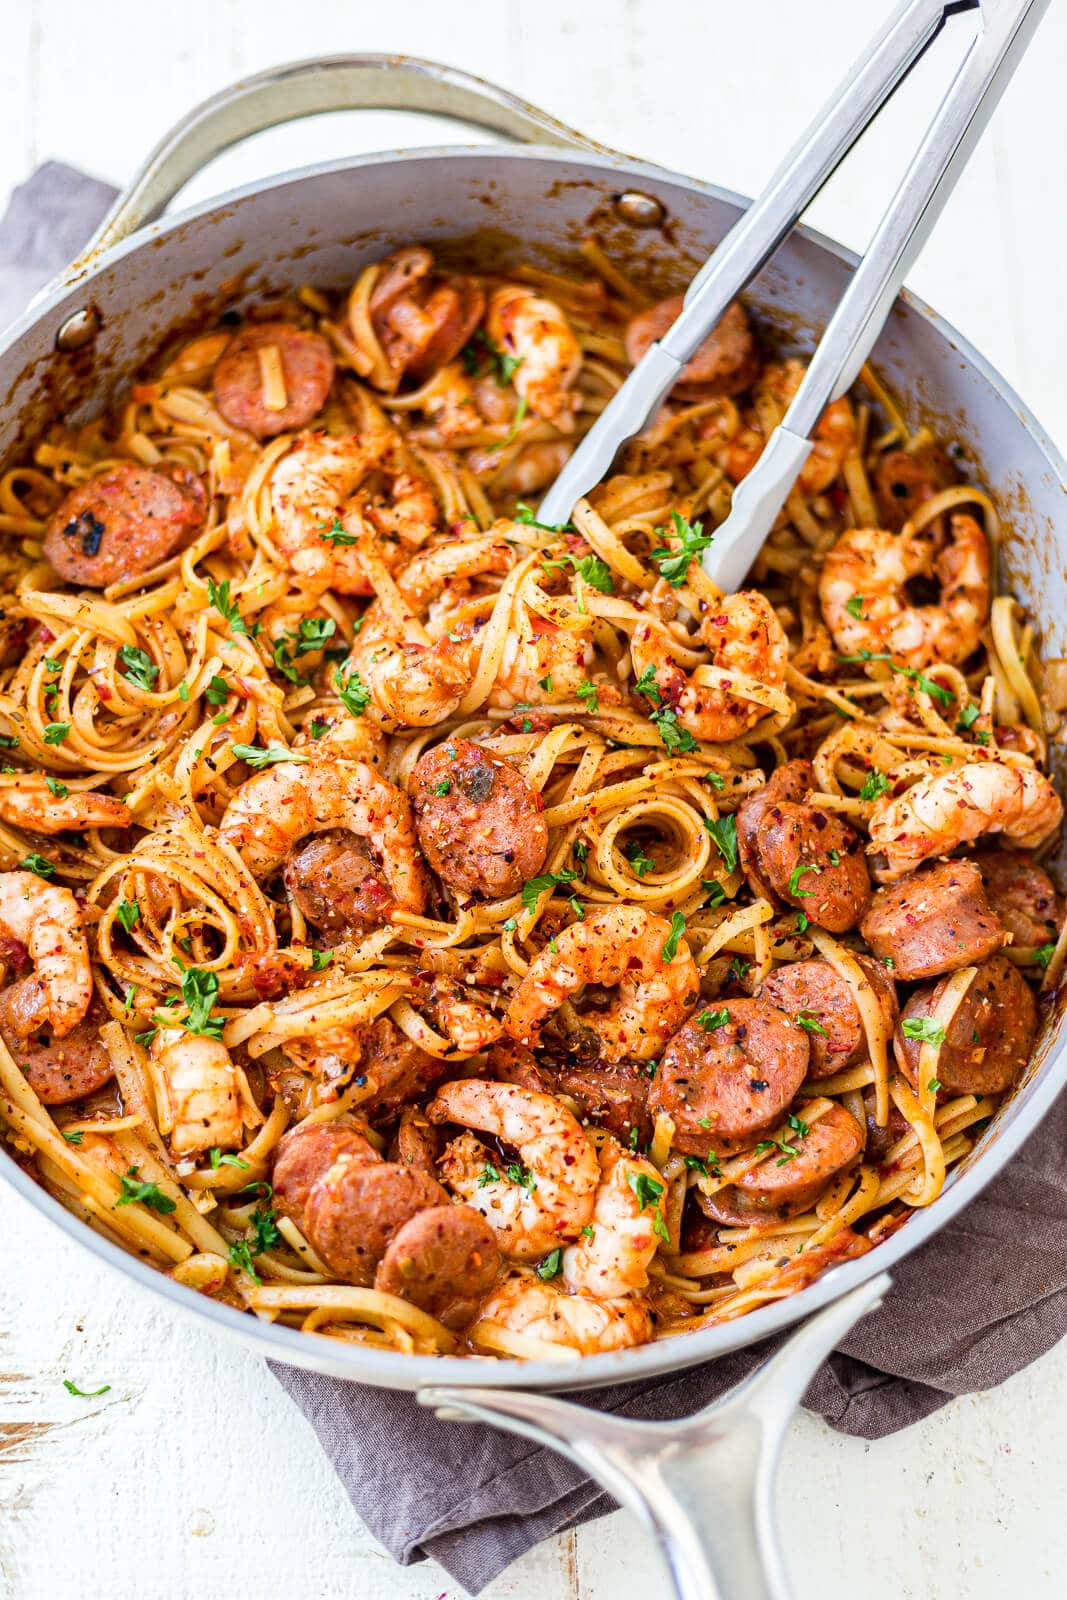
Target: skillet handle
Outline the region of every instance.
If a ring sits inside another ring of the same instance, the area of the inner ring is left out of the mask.
[[[160,214],[182,187],[217,155],[246,137],[292,120],[332,111],[371,109],[416,111],[474,124],[516,140],[614,154],[508,90],[476,76],[439,63],[408,56],[369,54],[332,56],[284,64],[233,84],[194,108],[164,136],[110,210],[80,260],[117,243]]]
[[[444,1419],[485,1422],[529,1438],[570,1458],[650,1527],[669,1566],[676,1600],[789,1600],[791,1592],[776,1533],[774,1510],[775,1479],[781,1447],[793,1414],[818,1366],[862,1316],[879,1306],[892,1280],[884,1273],[854,1289],[805,1323],[772,1357],[729,1393],[691,1417],[667,1422],[633,1421],[540,1394],[492,1389],[435,1388],[419,1390],[417,1398]]]

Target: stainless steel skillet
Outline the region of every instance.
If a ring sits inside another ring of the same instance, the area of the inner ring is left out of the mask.
[[[0,461],[22,454],[52,417],[66,411],[85,416],[107,404],[171,328],[232,300],[307,282],[333,286],[350,282],[362,263],[412,239],[484,259],[561,261],[592,225],[630,269],[666,289],[686,280],[745,207],[741,197],[603,150],[513,96],[461,73],[404,58],[348,57],[282,68],[247,81],[200,108],[165,141],[108,221],[103,238],[4,337],[0,356]],[[479,1390],[515,1415],[529,1396],[522,1426],[563,1428],[587,1467],[656,1523],[687,1596],[711,1594],[713,1571],[733,1595],[781,1594],[780,1567],[762,1576],[759,1549],[769,1539],[769,1487],[775,1445],[813,1362],[884,1292],[886,1270],[950,1219],[996,1174],[1045,1114],[1067,1077],[1067,1053],[1059,1013],[1048,1021],[1030,1076],[937,1202],[871,1255],[828,1274],[802,1293],[732,1324],[574,1366],[413,1358],[341,1345],[261,1323],[182,1288],[82,1227],[4,1154],[0,1172],[36,1208],[102,1258],[184,1311],[235,1333],[264,1354],[342,1378],[401,1389],[438,1385]],[[965,449],[969,472],[995,489],[1014,532],[1004,556],[1011,588],[1041,623],[1047,653],[1067,656],[1067,466],[1025,406],[974,350],[930,310],[905,293],[873,356],[910,418],[930,417]],[[440,148],[325,163],[232,193],[161,222],[153,219],[198,167],[237,138],[295,116],[364,105],[449,114],[535,143],[527,147]],[[797,1345],[753,1400],[699,1425],[696,1451],[688,1428],[673,1424],[667,1442],[639,1434],[598,1444],[598,1419],[569,1407],[562,1425],[535,1397],[681,1369],[759,1340],[816,1312]],[[830,241],[798,228],[752,285],[749,300],[808,349],[842,296],[854,258]]]

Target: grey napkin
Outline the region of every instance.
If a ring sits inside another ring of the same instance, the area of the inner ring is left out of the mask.
[[[1067,1109],[1065,1097],[1003,1174],[924,1249],[896,1266],[893,1289],[881,1309],[865,1319],[821,1368],[805,1397],[805,1406],[841,1431],[873,1440],[926,1416],[955,1396],[995,1386],[1050,1349],[1067,1330]],[[510,1435],[477,1426],[439,1422],[408,1395],[344,1384],[301,1370],[274,1365],[271,1370],[308,1417],[359,1515],[399,1562],[410,1563],[431,1555],[473,1593],[542,1538],[612,1510],[611,1499],[563,1458]],[[31,294],[77,252],[107,208],[114,190],[52,162],[15,192],[0,228],[0,323],[18,314]],[[590,1407],[637,1418],[674,1418],[695,1411],[747,1375],[781,1341],[770,1341],[703,1368],[597,1392],[584,1399]]]

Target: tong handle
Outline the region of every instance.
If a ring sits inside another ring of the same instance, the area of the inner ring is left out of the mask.
[[[909,271],[929,235],[1051,0],[983,0],[983,25],[969,49],[817,347],[795,397],[756,466],[735,490],[730,514],[702,559],[705,571],[724,591],[738,588],[771,528],[810,450],[812,435],[826,406],[849,390],[870,354]]]
[[[785,158],[761,194],[722,240],[689,285],[681,312],[662,339],[652,345],[571,457],[541,502],[538,517],[549,523],[567,522],[578,499],[608,474],[619,446],[643,428],[666,397],[688,361],[740,291],[752,280],[942,26],[948,10],[944,0],[903,0]]]
[[[780,1451],[793,1414],[819,1365],[860,1319],[880,1304],[891,1282],[884,1272],[846,1293],[802,1325],[774,1355],[734,1389],[693,1416],[668,1422],[633,1421],[549,1396],[514,1390],[446,1388],[420,1389],[417,1398],[445,1419],[488,1423],[530,1439],[569,1458],[642,1519],[655,1536],[670,1570],[676,1600],[789,1600],[790,1588],[775,1529],[774,1489]]]

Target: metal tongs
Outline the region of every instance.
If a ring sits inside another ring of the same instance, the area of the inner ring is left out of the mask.
[[[540,504],[539,519],[551,524],[567,522],[578,500],[609,474],[619,448],[647,425],[688,362],[738,293],[754,278],[950,16],[979,10],[981,25],[817,347],[798,391],[755,466],[734,492],[731,511],[701,558],[705,573],[726,592],[740,587],[812,448],[812,435],[826,406],[851,388],[878,337],[900,289],[1050,2],[1041,0],[904,0],[752,205],[715,250],[688,287],[682,311],[660,341],[654,342],[593,426]]]

